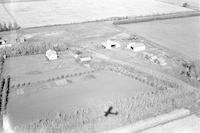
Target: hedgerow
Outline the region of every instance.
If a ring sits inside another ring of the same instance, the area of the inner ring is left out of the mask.
[[[68,50],[68,46],[70,45],[65,44],[61,44],[54,46],[54,43],[51,43],[42,41],[38,41],[36,42],[26,42],[22,44],[18,44],[14,45],[11,47],[7,47],[3,49],[0,49],[0,53],[7,55],[7,57],[23,56],[28,55],[42,54],[47,53],[45,52],[49,49],[54,49],[58,52]]]
[[[21,28],[20,27],[16,22],[11,23],[10,21],[7,25],[5,22],[1,22],[3,23],[0,23],[0,32],[13,30],[17,30]]]

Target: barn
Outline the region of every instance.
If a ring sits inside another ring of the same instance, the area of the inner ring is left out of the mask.
[[[46,56],[48,59],[49,60],[56,60],[58,58],[57,53],[56,51],[50,49],[46,51]]]
[[[144,43],[138,42],[131,42],[133,43],[129,43],[127,46],[127,49],[130,49],[134,51],[135,52],[142,51],[146,49],[146,47]]]
[[[106,40],[108,41],[102,43],[102,46],[107,49],[118,48],[122,47],[121,46],[118,42],[110,40]]]

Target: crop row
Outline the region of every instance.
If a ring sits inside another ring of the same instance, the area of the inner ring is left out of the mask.
[[[40,81],[34,82],[20,83],[12,85],[11,88],[13,89],[22,87],[29,86],[32,84],[39,83],[52,82],[50,81],[61,80],[62,79],[75,77],[80,76],[87,74],[93,73],[97,71],[95,70],[89,70],[91,71],[86,71],[73,73],[64,75],[64,74],[59,76],[50,78],[46,80],[42,80]]]
[[[10,76],[7,76],[7,78],[2,80],[3,83],[0,83],[5,85],[1,88],[1,96],[2,94],[1,101],[1,113],[4,114],[6,113],[7,108],[8,100],[10,89]]]
[[[108,70],[114,72],[119,73],[121,74],[129,77],[144,83],[153,87],[155,87],[159,89],[176,88],[181,88],[181,85],[178,84],[172,81],[170,81],[166,79],[161,79],[147,73],[145,73],[135,69],[135,68],[123,65],[117,64],[112,64],[106,63],[108,64],[92,64],[92,66],[94,69],[101,70]]]
[[[150,15],[146,16],[132,17],[121,17],[120,19],[120,17],[112,22],[116,25],[125,24],[133,23],[144,22],[158,20],[170,19],[177,18],[187,17],[194,16],[199,16],[200,14],[199,12],[191,11],[189,12],[180,12],[174,13],[164,14]]]
[[[7,112],[7,107],[9,95],[10,89],[9,90],[10,86],[10,77],[9,75],[6,79],[4,78],[1,79],[0,86],[0,132],[2,129],[3,121],[3,117]]]

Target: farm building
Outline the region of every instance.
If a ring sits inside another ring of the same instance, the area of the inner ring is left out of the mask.
[[[145,45],[143,44],[145,43],[135,42],[131,42],[133,43],[129,43],[127,46],[127,49],[131,49],[135,52],[142,51],[146,49]]]
[[[90,56],[84,56],[86,57],[82,57],[78,58],[80,59],[80,62],[87,62],[92,60],[92,57]]]
[[[167,64],[164,58],[160,57],[158,59],[160,65],[163,66],[167,65]]]
[[[48,59],[49,60],[56,60],[58,58],[57,53],[56,51],[50,49],[46,51],[46,56]]]
[[[6,44],[6,40],[5,40],[0,37],[0,45],[5,45]]]
[[[118,48],[122,47],[121,46],[118,42],[110,40],[106,40],[108,41],[102,43],[102,46],[107,49]]]

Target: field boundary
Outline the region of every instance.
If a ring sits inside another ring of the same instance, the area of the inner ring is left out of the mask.
[[[186,11],[184,12],[169,13],[163,14],[149,15],[145,16],[141,16],[133,17],[129,16],[119,17],[113,17],[98,19],[94,20],[90,20],[81,22],[77,22],[61,24],[55,24],[39,26],[27,27],[23,28],[23,27],[20,28],[25,30],[28,29],[32,29],[46,27],[63,26],[67,25],[82,24],[88,23],[101,22],[111,21],[114,25],[124,24],[133,23],[145,22],[159,20],[169,19],[178,18],[191,17],[196,16],[200,16],[200,12],[198,11]],[[131,21],[132,22],[127,22],[127,21]]]
[[[130,125],[129,125],[115,129],[114,129],[107,131],[101,132],[104,133],[136,133],[150,128],[155,127],[162,124],[168,123],[168,122],[183,118],[191,115],[190,111],[186,109],[178,109],[180,110],[175,110],[169,113],[161,115],[155,117],[149,118],[148,119],[139,121]]]
[[[115,25],[126,24],[133,23],[146,22],[160,20],[171,19],[180,18],[191,17],[196,16],[200,16],[200,12],[198,11],[189,11],[185,12],[180,12],[174,13],[164,14],[150,15],[146,16],[132,17],[123,17],[115,18],[117,19],[113,21],[114,26]]]

